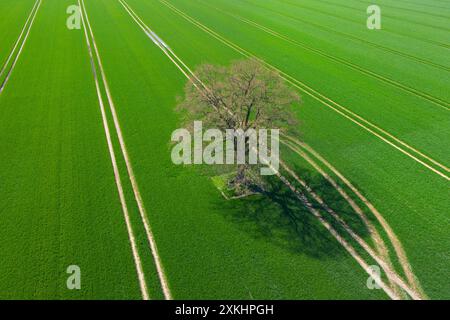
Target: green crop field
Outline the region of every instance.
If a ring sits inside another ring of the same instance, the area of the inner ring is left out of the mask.
[[[381,30],[369,30],[367,8],[373,1],[357,0],[0,0],[0,299],[446,299],[450,297],[450,2],[439,0],[374,1],[381,9]],[[192,165],[175,165],[171,158],[171,135],[181,124],[180,115],[175,109],[195,68],[205,63],[226,66],[240,59],[255,59],[268,69],[276,71],[302,99],[294,111],[300,123],[298,136],[280,136],[281,172],[267,180],[275,192],[232,199],[225,198],[207,171]],[[70,265],[80,268],[81,288],[69,288]],[[381,286],[371,286],[372,267],[379,267]],[[69,21],[78,21],[78,27],[69,27]]]

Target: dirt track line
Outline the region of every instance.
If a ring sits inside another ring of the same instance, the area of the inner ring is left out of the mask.
[[[356,261],[376,282],[391,299],[398,300],[402,299],[395,292],[378,277],[374,275],[372,270],[365,260],[359,256],[355,249],[330,225],[314,207],[305,196],[294,187],[285,177],[278,173],[277,175],[282,181],[296,196],[304,205],[320,222],[334,237],[344,248]]]
[[[216,10],[224,13],[236,19],[252,26],[285,41],[322,56],[330,60],[347,66],[361,73],[389,84],[397,88],[414,95],[450,112],[450,103],[414,88],[405,85],[397,81],[381,75],[365,68],[352,63],[344,59],[328,54],[322,50],[311,47],[301,42],[279,33],[274,30],[259,24],[253,21],[231,13],[211,5],[201,0],[198,1]]]
[[[413,288],[422,298],[426,298],[426,296],[422,289],[418,280],[414,274],[401,244],[397,237],[388,224],[377,210],[354,186],[349,183],[347,179],[340,174],[332,165],[325,161],[323,163],[337,175],[363,202],[380,223],[380,224],[387,234],[389,239],[393,246],[400,263],[409,283]],[[391,269],[394,269],[389,257],[389,252],[376,228],[367,218],[363,211],[361,209],[347,193],[326,173],[322,170],[318,164],[297,147],[291,145],[285,141],[279,141],[289,147],[289,148],[303,158],[309,163],[333,186],[350,205],[361,218],[363,220],[373,237],[374,242],[377,246],[377,250],[381,256],[386,262]]]
[[[356,252],[351,245],[348,244],[321,216],[319,212],[313,208],[306,198],[304,199],[300,198],[307,207],[321,222],[344,247],[356,260],[363,268],[369,275],[373,276],[372,271],[365,262]],[[393,299],[400,299],[400,297],[394,292],[380,279],[376,280],[388,295]],[[148,31],[149,32],[153,33],[149,27],[144,23],[142,21],[137,14],[133,12],[137,17],[138,19],[134,18],[132,14],[127,10],[130,15],[146,34],[149,35]],[[278,173],[279,178],[289,187],[294,189],[297,197],[299,193],[289,182],[289,181]],[[193,79],[182,69],[178,63],[175,63],[176,65],[189,80],[193,81]],[[394,281],[400,282],[400,286],[405,287],[405,286],[402,282],[398,277],[394,276]],[[167,56],[173,60],[169,55],[167,51],[163,49],[163,46],[158,45]],[[383,261],[379,264],[382,265],[384,270],[386,268],[386,264]],[[389,270],[388,276],[392,277],[393,272]],[[410,289],[406,286],[405,291],[410,292]],[[414,294],[410,295],[414,298],[416,298]],[[137,21],[139,20],[143,23],[141,24]],[[181,60],[180,63],[185,65]],[[198,79],[194,74],[193,76]]]
[[[85,11],[87,25],[92,39],[94,49],[99,65],[99,67],[106,93],[113,119],[114,124],[122,153],[126,164],[127,170],[132,187],[136,202],[138,205],[140,215],[146,234],[157,271],[158,276],[163,293],[166,300],[171,300],[172,298],[168,283],[157,247],[155,239],[148,220],[147,214],[139,189],[127,150],[121,129],[113,100],[110,91],[96,43],[95,39],[84,4],[84,0],[81,0],[83,10]]]
[[[297,174],[291,169],[282,161],[280,161],[281,166],[311,195],[316,202],[320,204],[325,211],[333,217],[360,246],[380,265],[385,272],[387,277],[391,279],[395,283],[406,292],[415,300],[422,300],[421,294],[412,289],[411,289],[391,267],[389,267],[388,263],[379,257],[365,241],[349,227],[347,223],[332,209],[324,202],[322,198],[315,193],[303,180],[299,178]]]
[[[137,247],[135,238],[131,224],[128,209],[125,198],[115,154],[113,147],[111,136],[106,116],[105,109],[95,65],[93,54],[84,19],[84,15],[81,9],[80,0],[78,0],[84,32],[89,53],[91,66],[94,78],[101,115],[109,152],[116,184],[122,209],[133,256],[139,283],[142,297],[145,300],[149,300],[149,296],[142,264]]]
[[[381,253],[387,254],[387,248],[384,243],[384,242],[375,227],[366,216],[359,205],[348,195],[346,191],[339,186],[334,179],[329,176],[319,165],[298,147],[290,141],[285,141],[280,139],[280,142],[286,146],[290,149],[295,153],[304,159],[317,171],[330,183],[347,202],[360,217],[363,221],[371,233],[373,233],[375,242],[380,244],[382,248],[380,248]]]
[[[268,68],[279,72],[282,78],[292,85],[311,97],[354,123],[404,154],[438,175],[449,181],[450,181],[450,177],[441,172],[395,144],[373,130],[374,129],[378,130],[400,144],[448,172],[450,172],[450,169],[402,141],[391,134],[339,104],[320,93],[265,61],[226,39],[194,19],[164,0],[158,0],[163,4],[176,13],[202,30],[247,58],[253,58],[258,60]],[[358,120],[363,121],[366,125],[360,122]],[[352,116],[358,119],[356,120],[350,116]],[[372,129],[367,127],[367,125],[372,127]]]
[[[27,28],[28,23],[31,18],[32,17],[36,7],[39,2],[39,0],[36,0],[21,31],[11,51],[0,72],[0,80],[9,63],[16,49],[20,42],[21,37],[22,39],[23,34]]]
[[[311,147],[305,143],[299,141],[292,137],[284,135],[285,137],[304,149],[320,161],[334,173],[366,206],[370,210],[386,233],[395,251],[404,272],[410,285],[424,297],[426,297],[426,295],[421,287],[419,282],[413,272],[405,251],[399,239],[383,216],[367,198],[361,194],[361,192],[341,173]]]
[[[6,77],[2,83],[0,87],[0,94],[2,93],[13,71],[25,45],[25,44],[30,32],[36,16],[41,4],[41,0],[38,0],[39,2],[38,6],[34,12],[33,17],[28,28],[20,47],[10,68],[8,72]]]
[[[346,192],[346,191],[339,186],[327,173],[325,173],[319,165],[307,155],[303,152],[295,144],[288,140],[289,141],[282,140],[280,139],[279,141],[290,149],[295,153],[304,159],[327,180],[338,192],[347,202],[362,220],[368,229],[374,243],[378,252],[391,268],[394,268],[390,260],[388,248],[386,246],[381,236],[375,227],[371,222],[366,216],[360,207],[355,202]]]

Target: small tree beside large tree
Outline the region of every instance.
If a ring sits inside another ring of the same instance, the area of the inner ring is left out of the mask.
[[[205,64],[200,66],[195,72],[196,77],[187,83],[185,87],[185,99],[176,107],[183,115],[183,125],[193,131],[192,125],[194,121],[202,121],[204,128],[216,128],[224,131],[229,129],[246,131],[250,129],[278,129],[282,132],[298,132],[298,121],[292,110],[293,106],[301,101],[297,92],[287,85],[277,72],[269,70],[256,60],[235,61],[228,67]],[[236,173],[228,183],[239,195],[262,186],[264,182],[256,171],[259,165],[241,164],[236,164]],[[246,142],[245,156],[249,156],[248,140]],[[238,146],[235,138],[234,145],[236,151]]]

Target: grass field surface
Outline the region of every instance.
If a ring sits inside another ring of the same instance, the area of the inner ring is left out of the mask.
[[[0,142],[1,156],[0,237],[0,298],[137,299],[326,299],[449,298],[450,258],[449,218],[450,144],[450,5],[442,1],[377,1],[382,10],[382,30],[368,30],[366,25],[368,1],[258,0],[61,0],[0,0],[0,66],[6,65],[0,84],[11,74],[0,96]],[[294,111],[300,122],[301,136],[281,138],[281,157],[284,162],[280,174],[289,181],[291,188],[276,176],[269,181],[277,196],[252,195],[241,199],[226,200],[209,175],[195,167],[172,164],[170,137],[181,121],[174,110],[191,70],[204,63],[228,65],[235,60],[254,57],[268,68],[277,71],[302,97],[302,104]],[[367,286],[367,266],[381,264],[385,263],[382,278],[389,289],[369,290]],[[66,289],[67,266],[74,264],[82,269],[82,290]],[[68,30],[66,22],[69,5],[81,6],[81,29]],[[169,49],[151,40],[149,30],[155,33]],[[300,217],[296,231],[289,218],[292,214]],[[34,24],[25,23],[36,7]],[[20,36],[24,26],[29,28],[28,37]],[[298,196],[293,189],[304,191],[305,199]]]

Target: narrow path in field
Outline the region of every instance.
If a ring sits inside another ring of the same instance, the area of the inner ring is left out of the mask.
[[[374,243],[379,244],[379,251],[382,256],[388,254],[386,247],[378,232],[373,224],[367,218],[361,209],[347,193],[325,172],[321,168],[318,164],[300,149],[301,148],[308,152],[320,161],[338,177],[364,204],[371,212],[380,224],[383,229],[386,233],[394,249],[400,264],[407,278],[409,284],[424,297],[426,296],[417,278],[414,274],[402,245],[398,238],[388,223],[380,213],[368,199],[363,196],[359,190],[355,187],[333,166],[308,145],[290,136],[283,135],[288,141],[279,140],[294,152],[303,158],[315,168],[341,195],[350,205],[361,218],[367,226],[374,238]]]
[[[303,143],[292,137],[289,137],[292,141],[306,150],[320,161],[332,171],[346,186],[350,188],[355,195],[361,200],[377,219],[389,238],[392,244],[404,271],[411,285],[425,297],[425,294],[422,289],[418,280],[415,276],[410,265],[405,251],[400,241],[390,226],[381,214],[369,200],[365,197],[362,194],[353,184],[325,159],[311,147],[305,143]]]
[[[390,78],[386,77],[346,60],[329,54],[321,50],[309,46],[299,41],[293,39],[274,30],[248,19],[216,7],[202,0],[196,0],[204,5],[230,16],[238,20],[254,27],[266,33],[307,50],[313,52],[330,60],[349,67],[359,72],[389,84],[399,89],[412,94],[446,110],[450,112],[450,102],[448,102],[439,98],[426,93],[420,90],[410,87]]]
[[[81,13],[81,17],[88,50],[89,51],[90,61],[94,79],[104,129],[114,174],[116,184],[123,213],[134,261],[138,277],[142,297],[144,300],[148,300],[149,296],[142,264],[140,256],[137,248],[136,241],[130,220],[128,209],[125,198],[116,158],[113,146],[103,100],[93,55],[91,43],[87,32],[84,14],[81,9],[81,5],[80,0],[78,0]]]
[[[315,209],[308,199],[299,191],[282,175],[279,172],[277,175],[280,179],[296,196],[303,204],[319,221],[333,236],[344,248],[357,262],[376,282],[390,298],[395,300],[399,300],[402,298],[385,283],[380,278],[373,274],[372,270],[369,265],[356,251],[353,246],[346,241],[322,216],[319,211]],[[393,275],[387,273],[386,275],[389,277]]]
[[[387,263],[376,254],[374,252],[367,243],[363,240],[352,230],[348,226],[336,213],[325,204],[323,200],[308,187],[304,185],[311,196],[333,217],[384,270],[387,277],[406,292],[414,299],[421,299],[421,295],[407,285],[396,272],[389,267]],[[146,34],[163,52],[177,67],[199,90],[204,90],[197,85],[196,81],[207,90],[207,87],[203,83],[175,53],[171,50],[169,46],[160,39],[142,20],[124,0],[118,0],[136,23]],[[285,185],[291,189],[313,215],[317,217],[324,227],[326,227],[336,239],[355,259],[370,276],[372,272],[365,261],[359,256],[351,245],[341,237],[338,233],[321,215],[312,205],[306,197],[299,191],[283,176],[277,171],[277,175]],[[378,278],[380,285],[391,298],[396,299],[402,298]],[[300,183],[302,182],[291,169],[282,163],[283,168]],[[183,67],[187,68],[184,71]]]
[[[389,145],[415,161],[450,182],[450,176],[433,167],[434,165],[447,172],[450,172],[449,168],[430,157],[424,154],[388,132],[341,105],[293,77],[289,75],[258,57],[232,42],[228,40],[177,8],[164,0],[158,0],[163,4],[176,13],[200,29],[209,34],[216,39],[247,58],[253,58],[259,61],[268,68],[276,71],[289,83],[301,91],[349,120]],[[410,151],[414,152],[415,155],[411,154]],[[389,137],[392,141],[388,140]],[[394,143],[400,144],[400,146]]]
[[[283,169],[300,184],[315,201],[320,204],[323,209],[336,221],[341,225],[344,229],[378,264],[385,272],[385,273],[388,278],[402,289],[415,300],[419,300],[423,299],[420,293],[407,285],[393,268],[389,266],[389,262],[385,260],[375,253],[369,245],[355,232],[347,224],[337,213],[326,204],[321,197],[316,194],[299,176],[282,161],[280,159],[280,163]]]
[[[0,73],[0,82],[4,72],[7,68],[9,64],[11,59],[16,51],[17,47],[20,42],[20,46],[17,52],[11,65],[8,70],[7,74],[0,86],[0,94],[2,93],[13,71],[25,45],[26,41],[28,37],[36,16],[41,4],[41,0],[37,0],[30,13],[27,20],[11,52],[2,69]],[[22,37],[26,29],[26,32],[23,38]],[[31,17],[31,21],[28,25],[28,23]]]
[[[252,5],[257,6],[265,10],[278,15],[282,17],[291,19],[313,27],[317,29],[323,30],[329,33],[333,33],[341,36],[373,47],[393,54],[401,56],[408,59],[416,61],[416,62],[434,67],[434,68],[450,72],[450,67],[440,64],[431,61],[426,59],[415,56],[411,54],[396,50],[383,45],[360,38],[351,34],[336,30],[332,28],[328,27],[309,21],[302,19],[297,16],[267,8],[267,7],[252,3]],[[448,49],[446,44],[439,44]]]
[[[284,137],[287,139],[285,140],[280,139],[279,142],[288,147],[292,151],[299,156],[304,159],[317,171],[332,185],[347,202],[353,209],[358,215],[364,223],[370,232],[372,236],[373,242],[377,245],[377,249],[379,253],[384,255],[388,258],[388,250],[383,240],[373,224],[368,219],[362,210],[360,206],[356,204],[354,200],[347,194],[347,192],[338,185],[335,180],[334,180],[311,158],[307,154],[300,150],[299,141],[286,135],[282,134],[282,137]],[[295,141],[296,143],[292,142]]]
[[[364,223],[369,232],[377,251],[380,256],[387,264],[390,268],[395,269],[390,259],[389,251],[384,241],[379,233],[375,227],[371,222],[366,216],[362,210],[355,202],[329,175],[325,173],[319,165],[303,152],[294,144],[290,141],[282,140],[278,140],[292,151],[304,159],[327,180],[338,192],[347,202],[357,214]]]
[[[115,129],[119,143],[123,158],[124,158],[128,174],[132,187],[135,199],[139,209],[140,217],[144,227],[157,272],[160,283],[165,299],[171,300],[172,298],[168,283],[157,248],[156,242],[149,223],[146,210],[138,186],[124,140],[114,103],[112,98],[99,53],[86,9],[84,5],[84,0],[81,0],[81,7],[86,19],[86,23],[91,37],[94,50],[107,98],[109,106],[113,119]]]

